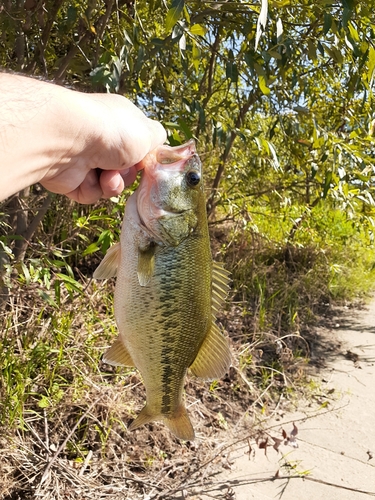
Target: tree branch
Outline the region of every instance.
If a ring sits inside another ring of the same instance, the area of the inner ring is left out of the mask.
[[[207,204],[207,208],[208,216],[212,215],[216,207],[218,201],[214,201],[219,184],[225,168],[226,161],[227,161],[234,143],[237,134],[236,130],[242,125],[247,112],[256,100],[258,94],[254,92],[250,92],[247,101],[240,108],[238,113],[237,118],[232,131],[231,130],[229,141],[226,142],[225,148],[220,160],[219,166],[217,170],[216,175],[211,188],[211,193],[208,200]]]

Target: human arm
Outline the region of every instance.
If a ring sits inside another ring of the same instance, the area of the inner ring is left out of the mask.
[[[101,197],[110,197],[120,193],[124,187],[134,181],[137,171],[137,165],[147,153],[165,141],[166,133],[160,123],[149,119],[133,104],[122,96],[111,94],[92,94],[77,92],[49,83],[14,74],[0,73],[0,174],[2,180],[0,184],[0,201],[26,187],[38,182],[52,192],[64,194],[81,203],[93,203]]]

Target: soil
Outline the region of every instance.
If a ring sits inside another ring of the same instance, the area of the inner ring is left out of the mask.
[[[375,299],[366,308],[354,311],[347,308],[337,309],[328,327],[320,327],[316,341],[312,343],[311,364],[314,370],[312,375],[318,389],[314,401],[298,402],[298,411],[286,412],[277,409],[271,419],[263,423],[263,437],[256,439],[237,439],[237,443],[226,447],[220,458],[220,466],[191,491],[187,497],[191,500],[207,500],[212,498],[230,500],[259,500],[275,498],[286,500],[307,500],[328,498],[332,500],[361,500],[375,496]]]

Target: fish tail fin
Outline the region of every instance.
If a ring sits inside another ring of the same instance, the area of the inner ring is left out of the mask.
[[[194,430],[189,417],[185,407],[182,403],[172,416],[168,418],[164,416],[163,420],[165,424],[174,435],[178,438],[182,440],[191,441],[195,438]]]
[[[195,436],[193,427],[184,405],[182,403],[170,418],[164,415],[156,415],[151,412],[147,404],[146,404],[136,419],[132,422],[128,428],[131,431],[136,429],[146,424],[156,420],[163,421],[172,433],[178,438],[184,440],[193,440]]]

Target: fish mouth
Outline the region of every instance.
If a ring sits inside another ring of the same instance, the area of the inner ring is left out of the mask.
[[[196,151],[195,141],[192,139],[186,143],[182,145],[173,147],[168,146],[164,146],[157,148],[155,156],[156,156],[157,164],[164,165],[170,165],[184,161],[184,163],[198,153]]]
[[[173,147],[166,145],[159,146],[148,154],[146,156],[137,166],[137,170],[142,171],[142,175],[146,174],[153,177],[156,172],[165,165],[169,165],[168,170],[175,171],[181,171],[185,165],[186,161],[195,156],[198,156],[196,150],[195,141],[192,139],[186,143],[179,146],[175,146]]]

